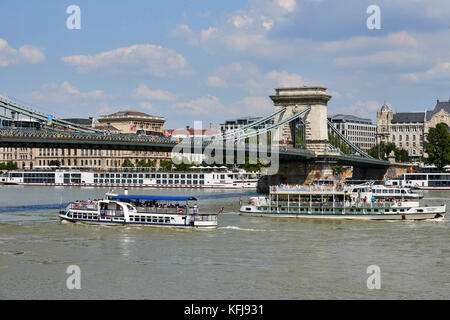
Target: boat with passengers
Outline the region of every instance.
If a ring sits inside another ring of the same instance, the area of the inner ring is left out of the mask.
[[[370,184],[350,185],[342,183],[338,183],[331,185],[287,185],[271,186],[269,195],[264,197],[251,197],[248,204],[240,207],[240,215],[264,217],[280,217],[336,219],[381,220],[415,220],[444,219],[446,208],[445,204],[434,206],[421,206],[418,200],[407,196],[395,198],[388,195],[384,197],[376,196]]]
[[[62,221],[90,223],[91,224],[122,225],[152,226],[165,227],[213,228],[217,228],[217,214],[205,213],[200,213],[198,207],[196,197],[165,196],[147,195],[135,195],[106,193],[105,199],[70,202],[65,209],[60,211],[59,216]]]

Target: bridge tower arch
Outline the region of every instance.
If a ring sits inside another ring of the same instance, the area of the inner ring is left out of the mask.
[[[300,112],[310,105],[311,109],[304,118],[304,126],[290,123],[284,125],[281,129],[281,141],[286,140],[289,146],[299,147],[298,139],[303,135],[297,130],[304,127],[304,142],[306,148],[318,154],[324,154],[328,146],[327,104],[332,97],[326,93],[327,88],[323,87],[308,87],[275,88],[276,94],[270,97],[274,103],[275,111],[285,107],[286,111],[282,113],[280,121],[289,117],[296,113]]]

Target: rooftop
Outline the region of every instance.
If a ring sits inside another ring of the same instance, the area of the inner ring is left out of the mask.
[[[425,112],[411,112],[407,113],[403,112],[404,113],[399,113],[393,114],[392,124],[393,123],[424,123],[425,116]]]
[[[101,120],[112,119],[121,119],[125,118],[130,119],[147,119],[160,120],[164,121],[164,117],[155,116],[151,115],[141,112],[129,110],[124,110],[126,111],[121,111],[108,115],[102,115],[98,117],[99,121]]]
[[[368,124],[372,124],[372,120],[367,118],[362,118],[352,115],[339,114],[335,115],[332,115],[328,117],[332,122],[348,122],[357,123]]]
[[[429,121],[433,116],[435,114],[442,110],[450,114],[450,98],[449,101],[442,102],[438,100],[437,99],[437,103],[433,111],[426,112],[426,120]]]

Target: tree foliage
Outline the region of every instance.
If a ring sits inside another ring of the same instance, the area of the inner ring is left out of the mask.
[[[450,135],[447,128],[444,124],[437,124],[436,128],[430,128],[427,137],[425,142],[424,140],[424,150],[428,155],[428,157],[424,159],[424,162],[428,164],[434,164],[440,171],[444,167],[450,163]]]
[[[121,166],[122,167],[134,167],[134,165],[127,157],[123,162]]]
[[[408,153],[405,149],[400,149],[392,142],[387,143],[381,142],[370,149],[368,153],[371,156],[375,158],[384,160],[388,160],[389,156],[392,151],[394,152],[396,162],[409,162],[410,160]]]
[[[9,161],[6,163],[0,163],[0,170],[17,170],[18,168],[17,163],[15,162]]]

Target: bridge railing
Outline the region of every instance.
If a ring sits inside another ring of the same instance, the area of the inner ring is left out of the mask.
[[[43,130],[16,128],[10,128],[6,129],[0,129],[0,136],[9,137],[21,137],[36,138],[69,140],[73,139],[82,140],[92,140],[119,141],[142,142],[164,143],[175,144],[177,143],[167,137],[148,136],[120,134],[109,134],[105,133],[101,134],[97,133],[87,133],[50,130]]]

